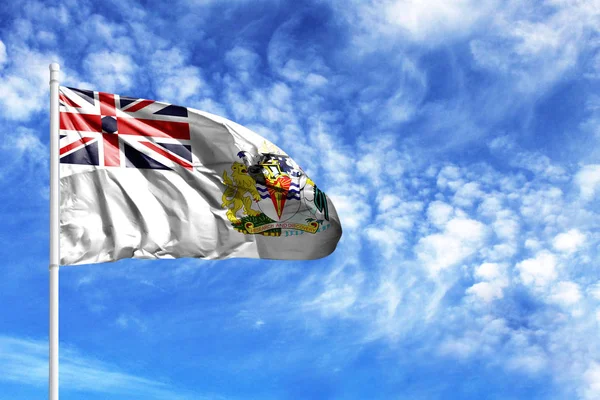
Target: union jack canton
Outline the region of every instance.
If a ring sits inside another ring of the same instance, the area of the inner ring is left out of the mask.
[[[77,164],[107,167],[153,169],[171,169],[176,165],[189,170],[193,170],[193,164],[187,108],[144,99],[133,98],[106,93],[65,87],[60,87],[59,99],[60,105],[60,163],[65,164]]]

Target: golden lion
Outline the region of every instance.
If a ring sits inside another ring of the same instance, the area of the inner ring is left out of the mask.
[[[227,174],[224,170],[223,177],[224,182],[227,187],[222,196],[222,208],[227,208],[227,217],[233,223],[240,223],[241,219],[236,216],[237,212],[243,207],[246,214],[251,216],[255,216],[262,213],[256,211],[251,208],[253,199],[259,202],[260,196],[255,185],[255,180],[247,174],[248,171],[246,166],[238,162],[233,162],[231,178]],[[251,196],[246,196],[247,193]]]

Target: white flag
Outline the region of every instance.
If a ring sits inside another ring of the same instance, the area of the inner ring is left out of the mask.
[[[132,98],[100,92],[60,87],[60,146],[61,168],[60,244],[62,265],[106,262],[126,258],[175,258],[188,257],[214,259],[237,257],[280,259],[314,259],[326,256],[333,252],[341,235],[341,226],[333,204],[295,162],[275,145],[244,127],[223,118],[196,110],[149,100]]]

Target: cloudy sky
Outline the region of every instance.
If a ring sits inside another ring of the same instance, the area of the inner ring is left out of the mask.
[[[285,149],[334,200],[345,232],[335,254],[311,263],[246,260],[126,261],[61,269],[61,399],[73,399],[596,399],[600,398],[600,84],[600,2],[596,0],[486,0],[308,0],[303,2],[255,0],[87,1],[66,0],[56,4],[31,1],[5,2],[0,8],[0,235],[2,239],[0,279],[0,397],[13,400],[45,398],[47,389],[48,185],[48,63],[60,62],[64,85],[166,101],[223,115],[267,137]]]

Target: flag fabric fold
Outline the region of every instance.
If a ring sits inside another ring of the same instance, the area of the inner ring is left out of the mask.
[[[333,252],[341,236],[341,225],[333,204],[325,194],[288,155],[272,143],[246,128],[226,119],[205,112],[155,101],[73,88],[61,87],[59,96],[60,108],[60,225],[61,265],[109,262],[125,258],[175,258],[188,257],[214,259],[238,257],[280,259],[314,259],[326,256]]]

